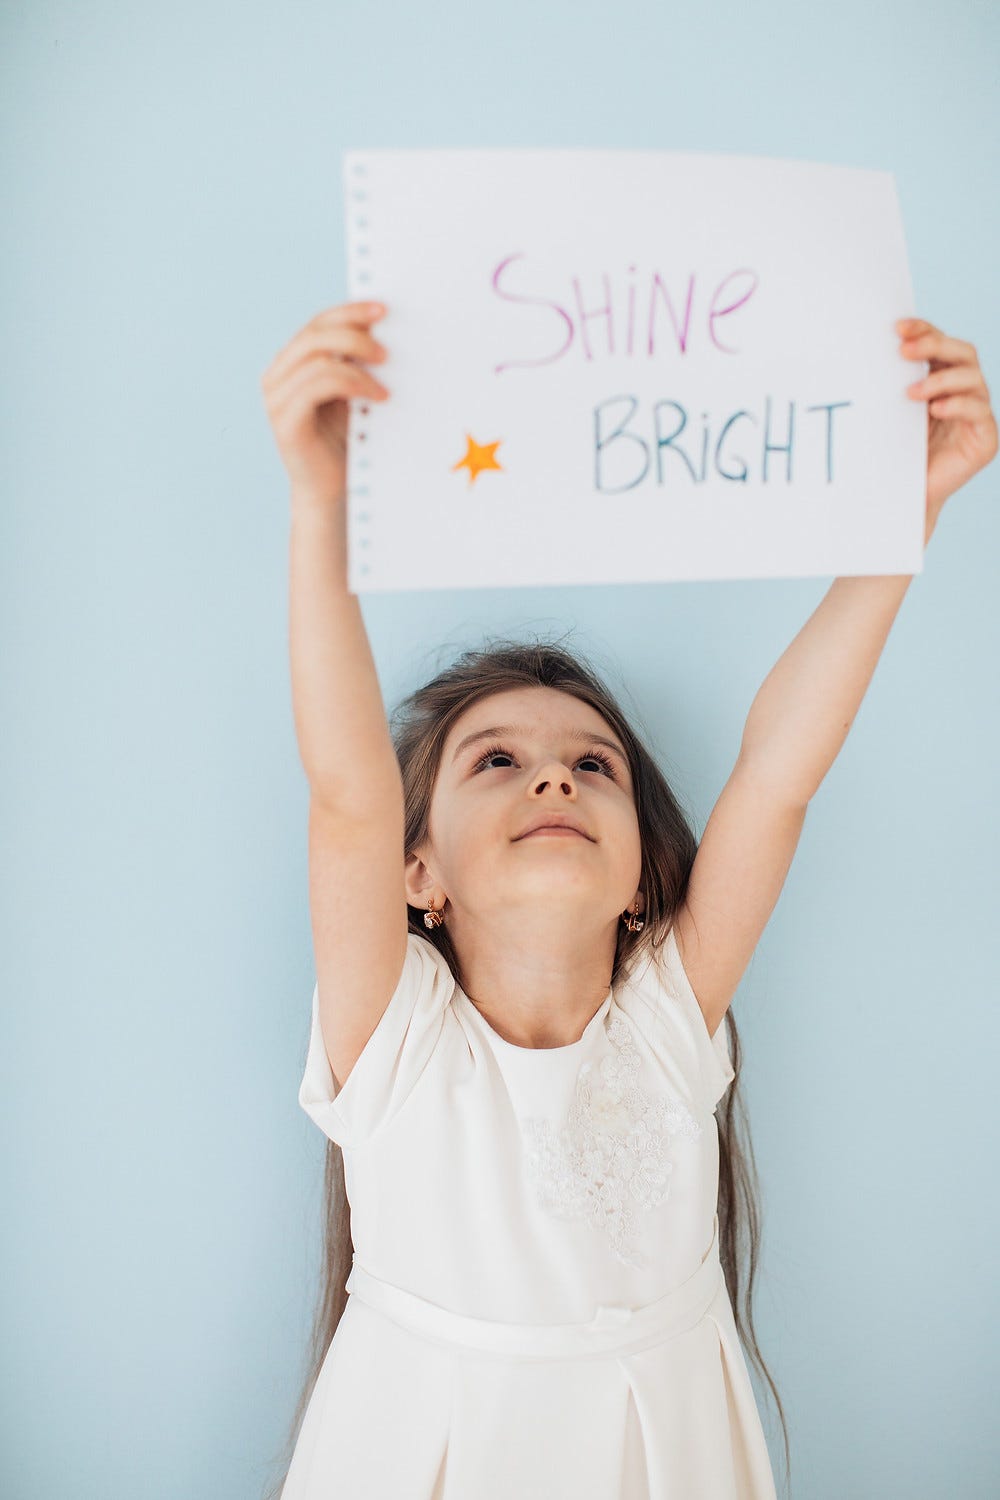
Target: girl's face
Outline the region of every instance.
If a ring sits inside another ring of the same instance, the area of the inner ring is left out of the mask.
[[[409,888],[413,904],[426,907],[429,893],[438,907],[444,895],[453,909],[445,914],[454,927],[527,908],[567,914],[587,924],[609,924],[613,934],[621,912],[635,903],[641,872],[640,836],[629,767],[623,744],[605,720],[592,706],[561,690],[534,685],[495,693],[476,702],[458,718],[447,735],[432,797],[427,843],[418,853],[430,872],[417,871]],[[560,813],[579,823],[585,833],[525,833],[540,816]]]

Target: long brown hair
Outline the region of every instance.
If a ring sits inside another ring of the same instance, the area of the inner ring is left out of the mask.
[[[684,901],[698,843],[681,807],[655,761],[592,666],[558,642],[487,639],[481,648],[466,650],[436,676],[403,700],[390,716],[390,727],[402,775],[405,800],[404,858],[426,838],[433,789],[445,741],[453,722],[476,701],[495,692],[535,685],[559,689],[591,705],[620,737],[630,764],[642,851],[640,885],[646,899],[642,934],[629,932],[621,922],[611,981],[645,950],[655,953],[668,935],[674,915]],[[784,1439],[787,1484],[790,1473],[789,1435],[779,1394],[760,1352],[753,1324],[752,1302],[760,1245],[759,1185],[746,1112],[739,1090],[742,1050],[731,1005],[725,1021],[735,1076],[716,1113],[719,1142],[719,1251],[739,1336],[750,1359],[767,1381],[777,1405]],[[327,1140],[324,1187],[324,1246],[320,1293],[307,1354],[308,1368],[282,1461],[287,1472],[298,1431],[323,1360],[347,1303],[346,1284],[353,1253],[341,1147]],[[446,925],[427,930],[421,910],[408,906],[408,929],[437,946],[460,983],[460,967]],[[284,1477],[265,1499],[277,1500]]]

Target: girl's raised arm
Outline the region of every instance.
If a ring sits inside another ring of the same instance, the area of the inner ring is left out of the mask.
[[[712,1035],[720,1023],[779,896],[798,843],[807,808],[842,747],[862,703],[911,579],[910,575],[836,577],[822,601],[768,675],[750,707],[737,764],[708,821],[690,875],[685,901],[676,916],[678,950]],[[932,373],[906,391],[912,399],[929,400],[925,543],[929,540],[946,499],[998,455],[998,427],[975,347],[916,319],[898,323],[903,357],[929,361]]]
[[[270,422],[291,483],[290,568],[290,660],[294,719],[301,760],[310,786],[309,843],[310,902],[322,1031],[331,1069],[341,1087],[390,1000],[402,971],[408,937],[403,851],[404,814],[402,781],[385,714],[377,674],[358,600],[347,588],[346,491],[347,401],[353,397],[384,399],[389,393],[357,360],[383,360],[387,354],[367,330],[381,313],[366,304],[345,304],[316,315],[277,356],[260,381]]]

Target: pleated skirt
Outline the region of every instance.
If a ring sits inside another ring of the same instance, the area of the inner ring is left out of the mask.
[[[658,1301],[639,1308],[599,1308],[588,1324],[520,1325],[464,1317],[378,1279],[355,1261],[347,1286],[350,1297],[318,1376],[301,1427],[280,1500],[564,1500],[776,1500],[771,1464],[719,1257],[717,1219],[712,1247],[692,1277]]]

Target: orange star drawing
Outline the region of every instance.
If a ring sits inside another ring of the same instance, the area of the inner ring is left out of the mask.
[[[485,470],[502,470],[502,466],[495,460],[495,451],[500,445],[500,441],[485,445],[478,445],[468,433],[466,435],[467,451],[461,460],[453,466],[453,471],[466,467],[469,471],[469,482],[470,486],[476,477]]]

